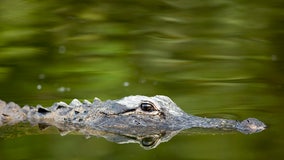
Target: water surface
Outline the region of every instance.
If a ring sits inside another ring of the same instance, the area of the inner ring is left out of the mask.
[[[49,106],[58,101],[70,101],[74,98],[91,100],[95,97],[99,97],[103,100],[120,98],[125,96],[138,94],[151,96],[159,94],[169,96],[187,113],[204,116],[237,119],[241,120],[250,117],[255,117],[265,122],[269,127],[263,132],[251,135],[236,133],[193,134],[182,133],[153,150],[145,151],[136,144],[117,145],[100,138],[87,139],[79,135],[69,135],[61,137],[56,130],[50,130],[45,134],[40,134],[36,127],[22,134],[18,129],[0,129],[0,135],[6,135],[0,141],[0,154],[2,159],[104,159],[108,158],[123,159],[127,158],[144,159],[276,159],[283,156],[284,139],[283,114],[283,71],[284,67],[283,58],[283,2],[278,0],[266,1],[226,1],[222,0],[210,1],[183,0],[133,1],[123,0],[118,2],[104,1],[59,1],[48,0],[43,2],[19,0],[0,0],[0,99],[7,101],[13,101],[21,105],[29,104]]]

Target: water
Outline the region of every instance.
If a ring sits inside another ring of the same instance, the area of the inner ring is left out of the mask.
[[[186,112],[200,116],[240,119],[255,117],[265,122],[269,127],[263,132],[251,135],[235,133],[193,134],[183,133],[149,151],[143,150],[138,144],[127,144],[121,145],[109,142],[102,138],[86,139],[82,136],[73,134],[61,137],[56,130],[51,130],[42,135],[35,126],[29,130],[10,128],[0,129],[0,134],[5,136],[0,141],[0,159],[124,159],[128,158],[143,159],[276,159],[283,156],[283,99],[283,54],[283,2],[275,0],[269,1],[225,1],[221,0],[211,1],[182,0],[174,1],[167,0],[153,1],[129,1],[125,0],[117,2],[99,1],[48,1],[42,2],[18,0],[0,0],[0,98],[6,101],[14,101],[21,105],[28,104],[32,105],[41,104],[47,107],[58,101],[70,101],[74,98],[91,100],[96,96],[103,100],[120,98],[129,95],[141,94],[150,96],[160,94],[169,96]]]

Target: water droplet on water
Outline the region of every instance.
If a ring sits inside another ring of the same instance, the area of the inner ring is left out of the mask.
[[[63,54],[66,52],[66,47],[64,45],[60,45],[62,46],[59,46],[58,51],[58,53]]]
[[[124,81],[123,86],[128,87],[130,85],[129,82],[125,82]]]
[[[277,55],[272,55],[271,58],[272,61],[277,61],[278,57],[277,59]]]
[[[38,77],[40,79],[45,79],[45,74],[41,73],[43,74],[39,74]]]
[[[41,90],[42,89],[42,85],[38,84],[37,87],[38,90]]]
[[[60,87],[56,90],[59,92],[69,92],[71,89],[68,87],[62,87],[64,86]]]

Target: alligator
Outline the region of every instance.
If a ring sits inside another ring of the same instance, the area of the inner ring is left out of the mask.
[[[264,123],[255,118],[249,118],[242,121],[219,118],[207,118],[188,114],[178,107],[169,97],[160,95],[151,97],[145,96],[138,95],[121,98],[123,99],[102,101],[96,97],[92,103],[87,100],[81,102],[74,98],[71,103],[67,104],[63,102],[54,103],[51,107],[46,108],[40,105],[33,107],[28,105],[21,107],[13,102],[6,103],[0,100],[0,126],[10,125],[14,125],[21,122],[27,122],[33,125],[38,125],[40,129],[44,129],[49,126],[55,126],[60,132],[62,136],[72,131],[77,131],[87,136],[98,135],[112,141],[119,143],[139,142],[144,149],[150,149],[154,148],[160,143],[168,140],[180,131],[193,128],[209,128],[223,130],[235,130],[245,134],[250,134],[263,131],[266,127]]]

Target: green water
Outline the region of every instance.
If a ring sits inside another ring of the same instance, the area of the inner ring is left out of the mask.
[[[0,141],[0,159],[124,159],[129,158],[134,159],[281,159],[284,155],[283,95],[284,79],[283,47],[284,19],[283,2],[279,0],[262,1],[218,0],[213,1],[207,0],[160,0],[154,1],[146,0],[96,1],[48,0],[44,1],[28,0],[0,0],[0,100],[13,101],[21,105],[29,104],[49,106],[58,101],[70,101],[74,98],[91,100],[96,96],[103,100],[114,99],[137,94],[150,96],[159,94],[169,96],[187,113],[204,116],[240,119],[255,117],[263,121],[269,126],[267,130],[257,134],[245,135],[238,133],[199,134],[189,135],[185,133],[177,135],[167,143],[163,143],[155,149],[149,151],[143,150],[138,144],[127,144],[121,145],[109,142],[102,138],[93,138],[87,139],[79,135],[69,135],[62,137],[55,130],[49,134],[39,134],[36,127],[26,134],[17,129],[0,128],[0,135],[5,135]]]

